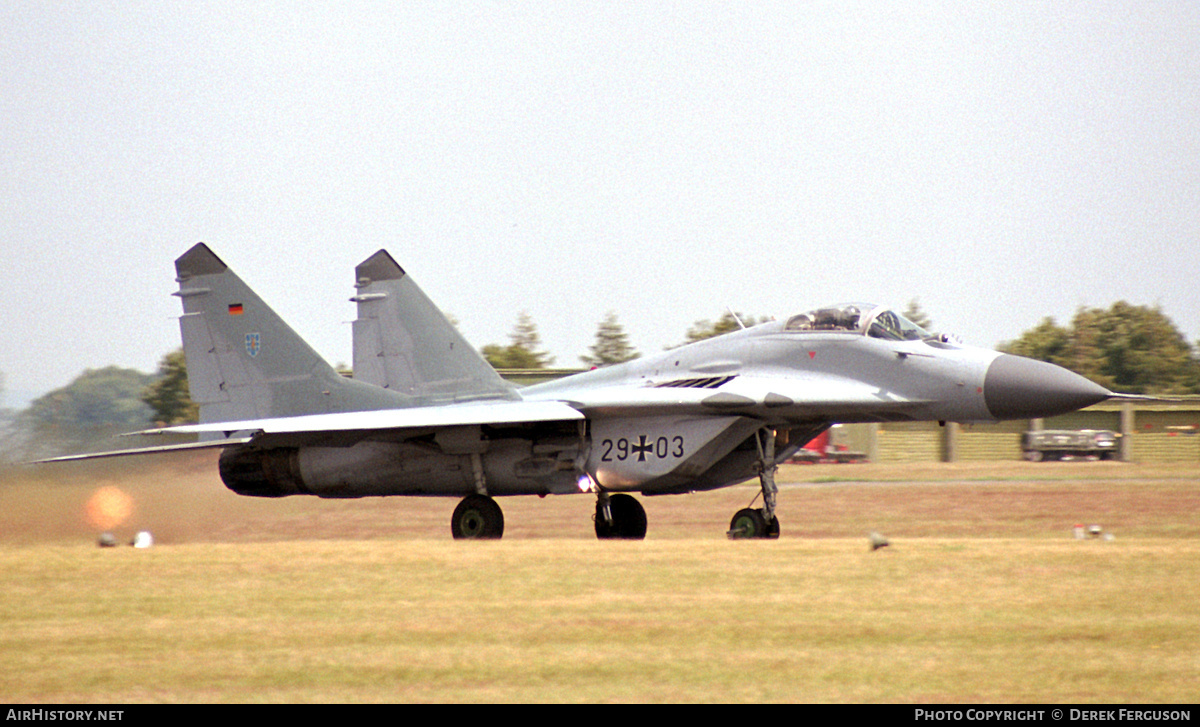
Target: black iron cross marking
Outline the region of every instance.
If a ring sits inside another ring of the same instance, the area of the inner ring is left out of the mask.
[[[639,463],[645,461],[647,452],[653,453],[653,445],[647,444],[645,435],[640,435],[640,440],[638,444],[630,446],[631,454],[637,454]]]

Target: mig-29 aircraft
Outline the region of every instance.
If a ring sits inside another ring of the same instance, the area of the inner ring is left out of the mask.
[[[834,423],[936,420],[969,423],[1056,416],[1117,396],[1099,385],[1053,364],[962,345],[928,332],[887,307],[854,303],[820,308],[627,362],[520,389],[500,378],[385,250],[380,250],[356,268],[358,318],[353,322],[353,379],[340,376],[202,242],[175,261],[184,312],[180,321],[192,400],[199,405],[200,423],[146,431],[200,434],[200,442],[63,458],[67,459],[209,447],[224,447],[219,459],[220,478],[237,494],[266,497],[306,494],[327,498],[401,495],[462,497],[450,520],[453,538],[500,538],[505,524],[496,496],[592,493],[596,498],[595,532],[599,538],[645,538],[646,511],[631,494],[663,495],[715,489],[758,478],[763,506],[739,510],[730,522],[729,537],[778,538],[774,473],[778,464]]]

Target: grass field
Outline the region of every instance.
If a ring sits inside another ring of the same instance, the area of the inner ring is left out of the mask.
[[[1195,702],[1200,672],[1200,473],[1195,465],[1150,466],[1098,463],[790,467],[780,471],[782,538],[774,542],[727,541],[723,534],[732,513],[753,499],[756,487],[741,487],[690,496],[644,499],[651,526],[646,542],[597,542],[591,530],[592,497],[501,499],[507,523],[504,541],[466,544],[449,539],[451,500],[394,498],[342,502],[300,498],[269,501],[235,497],[221,486],[209,456],[105,462],[7,471],[0,476],[0,664],[0,695],[17,702],[431,701]],[[98,548],[84,512],[90,495],[103,485],[121,487],[135,503],[129,521],[113,530],[125,541],[136,530],[151,529],[158,543],[153,549]],[[1114,539],[1073,539],[1075,523],[1100,524]],[[891,546],[871,553],[866,535],[874,529],[890,537]]]

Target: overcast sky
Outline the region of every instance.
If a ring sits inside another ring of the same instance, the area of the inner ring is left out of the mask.
[[[446,2],[313,3],[7,2],[0,6],[0,366],[8,391],[0,406],[65,385],[85,369],[117,364],[149,372],[179,341],[173,260],[197,241],[204,241],[332,363],[350,362],[353,266],[385,247],[476,345],[505,342],[521,310],[530,312],[558,366],[578,366],[606,312],[612,309],[643,353],[679,343],[694,320],[719,317],[726,308],[778,316],[846,299],[905,304],[916,296],[939,330],[955,331],[968,343],[990,347],[1019,335],[1048,314],[1067,324],[1079,306],[1108,306],[1119,299],[1160,307],[1193,342],[1200,329],[1200,2],[913,3],[853,2]]]

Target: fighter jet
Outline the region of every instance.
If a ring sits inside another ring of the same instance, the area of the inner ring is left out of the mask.
[[[1056,416],[1105,400],[1116,394],[1080,376],[1048,363],[963,345],[949,337],[932,334],[888,307],[859,303],[825,306],[635,360],[520,389],[500,378],[386,251],[380,250],[355,269],[354,379],[339,375],[202,242],[175,261],[183,312],[180,322],[192,400],[199,405],[199,423],[147,431],[199,434],[198,443],[126,450],[108,455],[220,446],[219,473],[227,488],[245,496],[272,497],[306,494],[326,498],[405,495],[462,498],[450,519],[453,538],[500,538],[505,526],[499,496],[589,494],[596,498],[595,531],[599,538],[644,539],[648,527],[644,509],[632,493],[653,496],[710,490],[758,479],[762,504],[735,512],[727,534],[735,538],[778,538],[775,473],[778,463],[836,423],[914,421],[984,422]]]

